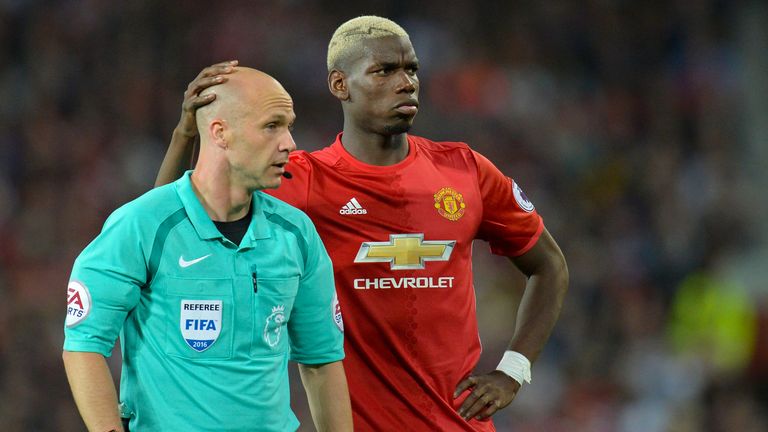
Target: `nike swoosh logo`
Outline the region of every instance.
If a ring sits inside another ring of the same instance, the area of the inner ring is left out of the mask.
[[[180,267],[185,268],[200,262],[212,255],[210,254],[191,260],[188,261],[183,258],[184,257],[180,255],[178,263]]]

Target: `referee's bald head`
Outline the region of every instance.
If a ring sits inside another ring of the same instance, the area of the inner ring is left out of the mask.
[[[220,117],[231,120],[240,118],[255,109],[254,102],[263,100],[267,95],[271,96],[273,93],[284,94],[289,97],[280,83],[273,77],[259,70],[246,67],[239,66],[234,68],[233,73],[227,76],[227,81],[221,84],[207,88],[200,93],[201,97],[211,93],[216,93],[216,100],[209,104],[198,108],[196,112],[198,127],[202,130],[207,124],[215,118]]]
[[[221,84],[204,89],[199,95],[203,96],[213,93],[217,96],[213,102],[196,109],[196,119],[201,141],[201,149],[209,140],[210,134],[206,133],[213,122],[225,124],[227,128],[238,128],[247,126],[248,119],[259,115],[269,109],[281,107],[293,109],[292,98],[277,80],[264,72],[250,68],[239,66],[234,68],[233,72],[227,75],[227,81]]]

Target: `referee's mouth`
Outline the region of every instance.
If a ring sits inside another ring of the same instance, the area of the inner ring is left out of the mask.
[[[281,162],[272,164],[271,166],[277,169],[279,175],[284,175],[286,171],[285,170],[285,166],[286,166],[288,162],[286,160],[285,162]]]

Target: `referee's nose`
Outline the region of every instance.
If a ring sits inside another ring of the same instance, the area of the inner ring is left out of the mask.
[[[283,137],[281,139],[280,144],[278,148],[281,151],[293,152],[297,147],[290,131],[291,130],[287,130]]]

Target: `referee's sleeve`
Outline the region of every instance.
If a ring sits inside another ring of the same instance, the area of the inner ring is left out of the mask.
[[[106,222],[101,233],[85,248],[75,261],[67,289],[67,309],[66,313],[64,350],[71,351],[96,352],[106,356],[110,355],[128,313],[138,304],[141,288],[146,281],[147,271],[145,256],[141,243],[141,236],[135,218],[131,218],[123,209],[118,209]]]
[[[344,359],[343,342],[343,324],[335,290],[332,263],[313,225],[309,222],[310,226],[307,242],[307,259],[288,325],[291,344],[291,359],[303,364],[319,364],[337,361]]]

